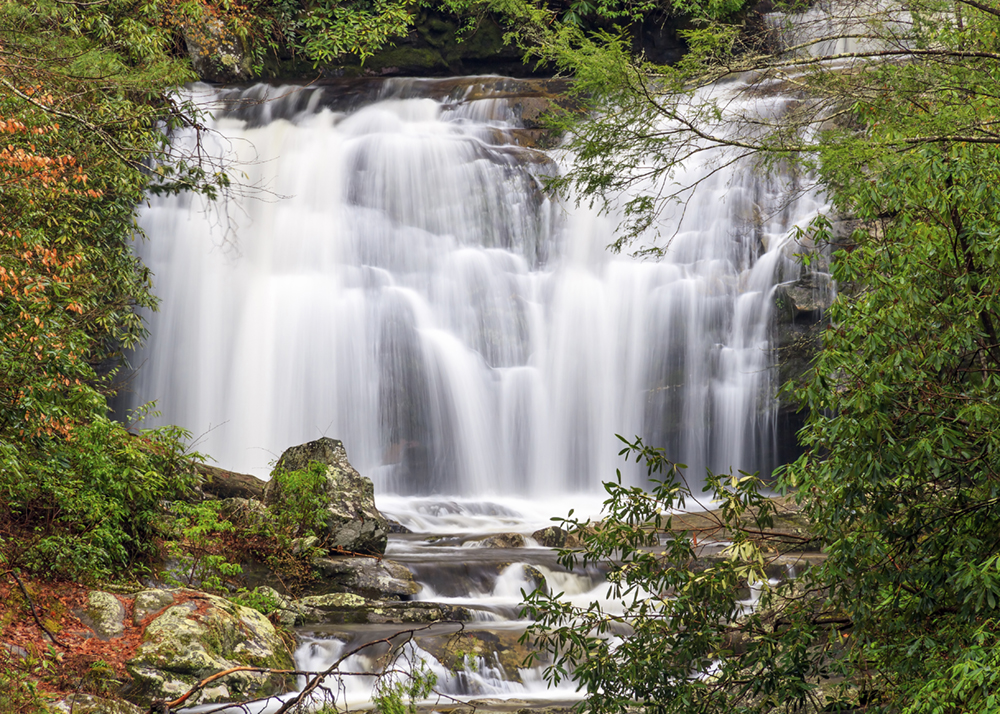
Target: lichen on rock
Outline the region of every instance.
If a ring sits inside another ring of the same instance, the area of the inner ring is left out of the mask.
[[[80,616],[81,620],[102,640],[109,640],[119,637],[124,633],[126,612],[125,608],[115,595],[101,591],[91,591],[88,595],[87,604]]]
[[[259,667],[274,670],[289,670],[293,668],[292,654],[287,643],[261,613],[209,594],[188,590],[173,591],[176,604],[169,606],[146,626],[142,643],[134,656],[125,664],[134,681],[124,692],[129,700],[145,705],[154,700],[177,698],[206,676],[239,666]],[[193,705],[260,697],[287,691],[292,682],[291,676],[278,672],[243,672],[227,675],[200,692],[189,703]]]

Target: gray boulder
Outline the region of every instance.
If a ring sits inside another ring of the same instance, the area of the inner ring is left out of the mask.
[[[171,590],[175,603],[166,608],[147,625],[140,647],[125,666],[133,680],[122,693],[127,699],[147,707],[155,700],[177,699],[205,677],[236,667],[247,666],[283,670],[293,670],[293,658],[288,644],[263,614],[219,597],[191,590]],[[293,676],[284,673],[240,671],[230,674],[211,683],[185,703],[189,706],[263,697],[287,691],[293,684]]]
[[[412,573],[404,566],[394,561],[360,557],[351,557],[329,558],[315,558],[312,563],[320,578],[316,587],[310,588],[314,594],[343,593],[353,593],[363,597],[384,600],[405,600],[418,593],[421,586],[415,582]]]
[[[373,485],[370,479],[360,475],[349,462],[344,445],[339,441],[325,437],[318,440],[290,448],[283,453],[275,468],[275,472],[304,470],[315,461],[326,466],[326,483],[325,532],[320,534],[326,548],[358,553],[379,555],[385,552],[389,530],[388,522],[375,506]],[[281,486],[272,478],[265,491],[265,504],[279,505],[282,499]]]
[[[125,608],[115,595],[100,591],[91,591],[88,595],[87,605],[79,615],[81,621],[91,629],[97,637],[105,641],[117,638],[124,634],[126,613]]]

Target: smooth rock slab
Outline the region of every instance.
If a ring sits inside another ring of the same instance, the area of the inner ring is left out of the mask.
[[[420,591],[421,587],[414,579],[412,573],[404,566],[394,561],[360,557],[350,557],[330,558],[315,558],[311,563],[319,576],[319,581],[310,588],[313,594],[327,594],[333,592],[353,593],[366,598],[385,600],[407,599]]]
[[[334,625],[347,624],[424,624],[447,621],[467,622],[474,619],[472,611],[466,607],[430,602],[408,602],[369,600],[351,593],[336,593],[327,595],[309,596],[292,602],[298,612],[304,612],[305,623]]]

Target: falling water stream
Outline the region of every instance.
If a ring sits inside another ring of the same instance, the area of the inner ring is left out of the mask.
[[[517,560],[532,564],[580,599],[602,597],[600,576],[562,574],[544,548],[493,556],[515,560],[512,570],[482,581],[441,576],[446,564],[468,562],[468,536],[503,531],[531,532],[571,508],[596,513],[600,483],[616,474],[619,435],[640,436],[699,473],[737,468],[767,472],[778,462],[771,306],[775,284],[798,277],[790,234],[822,208],[819,197],[797,186],[792,176],[763,176],[742,163],[717,171],[710,151],[675,178],[684,185],[704,178],[698,190],[658,227],[669,240],[663,259],[648,262],[608,252],[619,218],[553,199],[541,185],[572,158],[524,146],[510,97],[520,85],[497,77],[462,80],[385,80],[364,93],[337,87],[258,86],[234,91],[195,86],[188,91],[215,112],[202,149],[241,170],[254,195],[231,201],[220,215],[192,196],[151,198],[140,220],[151,239],[140,248],[163,304],[149,319],[150,340],[138,356],[131,408],[156,399],[160,422],[182,425],[222,467],[264,476],[283,448],[325,435],[341,438],[356,469],[373,479],[380,508],[415,532],[391,541],[388,555],[411,567],[425,587],[419,598],[475,604],[491,628],[522,627],[515,610],[526,577]],[[439,672],[454,694],[531,697],[544,690],[537,671],[523,671],[517,684],[484,661],[474,675]],[[326,662],[346,645],[328,634],[308,641],[298,654],[302,665]],[[756,95],[756,110],[776,114],[789,99]]]
[[[444,100],[425,98],[434,80],[385,80],[372,98],[351,109],[331,109],[323,99],[337,88],[259,87],[213,94],[204,86],[191,91],[217,110],[204,150],[233,161],[257,195],[228,205],[222,222],[195,197],[151,198],[140,219],[151,239],[141,249],[163,305],[149,320],[151,338],[139,356],[132,407],[156,399],[161,422],[184,426],[222,466],[266,477],[271,462],[289,445],[328,435],[343,440],[358,471],[374,479],[378,493],[549,496],[593,490],[616,472],[617,434],[642,436],[697,472],[734,468],[767,473],[776,462],[771,296],[775,281],[798,275],[786,238],[791,228],[818,210],[814,195],[789,200],[793,179],[762,176],[742,165],[711,174],[683,208],[683,220],[661,232],[671,240],[664,259],[648,262],[609,253],[617,219],[553,200],[542,191],[541,179],[560,170],[552,156],[514,144],[516,122],[506,100],[490,98],[491,80],[474,81]],[[689,167],[676,180],[687,185],[713,168],[710,161]],[[755,98],[777,112],[786,98]]]

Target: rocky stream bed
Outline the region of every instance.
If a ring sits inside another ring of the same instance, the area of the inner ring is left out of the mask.
[[[545,662],[524,665],[531,650],[520,638],[528,624],[519,611],[523,593],[539,588],[562,593],[579,605],[598,600],[611,609],[602,568],[594,566],[569,572],[557,563],[558,547],[574,546],[573,536],[545,521],[571,504],[555,502],[385,497],[375,509],[372,483],[352,469],[341,442],[326,438],[288,450],[281,460],[292,469],[318,460],[326,465],[328,482],[327,539],[355,555],[325,554],[312,560],[316,577],[306,594],[286,595],[268,584],[259,570],[257,589],[281,604],[269,617],[219,596],[188,588],[153,587],[125,595],[92,590],[80,617],[96,638],[110,642],[141,638],[126,666],[131,681],[118,693],[125,701],[78,695],[60,703],[56,709],[81,714],[122,714],[147,711],[277,712],[318,673],[337,670],[318,687],[310,701],[352,708],[370,707],[377,675],[385,670],[432,673],[437,685],[422,706],[438,711],[563,711],[580,698],[571,682],[549,689],[542,674]],[[820,556],[808,538],[807,526],[790,499],[779,499],[775,529],[803,546],[772,561],[769,576],[784,579]],[[274,497],[274,486],[214,468],[206,472],[205,497],[226,496],[234,506],[252,509]],[[723,556],[726,533],[718,528],[717,513],[709,511],[676,515],[673,528],[698,534],[704,566]],[[574,506],[599,513],[599,501],[582,498]],[[224,707],[226,702],[244,702],[240,707]]]

